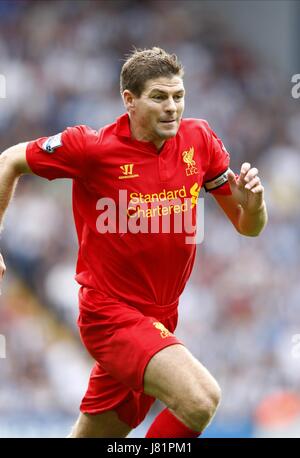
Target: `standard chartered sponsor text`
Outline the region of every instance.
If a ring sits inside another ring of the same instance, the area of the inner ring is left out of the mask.
[[[172,190],[163,189],[158,192],[144,194],[140,192],[132,192],[128,194],[127,190],[119,190],[118,199],[118,203],[111,198],[105,197],[98,200],[96,206],[96,210],[101,212],[96,220],[96,229],[100,234],[111,233],[116,233],[123,234],[128,232],[133,233],[183,233],[189,236],[189,241],[186,243],[191,243],[192,237],[195,237],[197,232],[196,221],[198,198],[200,187],[196,182],[187,190],[185,186]],[[199,238],[197,233],[198,243],[203,240],[203,234]],[[200,205],[203,214],[204,205]],[[204,217],[198,213],[198,218]]]

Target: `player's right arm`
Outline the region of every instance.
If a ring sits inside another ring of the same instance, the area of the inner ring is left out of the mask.
[[[14,193],[19,177],[23,174],[32,172],[26,160],[26,151],[27,143],[20,143],[5,150],[0,156],[0,230],[2,229],[3,217],[6,209]]]
[[[27,143],[20,143],[5,150],[0,156],[0,233],[2,230],[3,220],[4,214],[14,193],[19,178],[22,174],[29,173],[33,173],[28,164],[26,158],[26,151]],[[6,269],[1,253],[0,256],[0,281],[2,278]]]
[[[2,227],[4,214],[14,193],[19,178],[22,174],[31,173],[47,179],[52,180],[59,178],[69,178],[77,180],[85,180],[89,163],[86,151],[88,147],[87,143],[94,145],[98,140],[97,132],[87,126],[79,125],[80,126],[68,127],[62,132],[50,137],[42,137],[27,143],[21,143],[10,148],[3,152],[0,156],[0,232]],[[2,257],[0,257],[0,281],[5,269]]]

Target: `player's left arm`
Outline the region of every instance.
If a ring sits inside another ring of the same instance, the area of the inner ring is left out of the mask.
[[[264,188],[259,177],[257,168],[251,168],[250,163],[243,163],[240,174],[237,178],[234,173],[230,170],[227,176],[232,195],[227,195],[213,194],[215,199],[240,234],[247,236],[258,236],[266,225],[268,219],[266,206],[264,198]]]

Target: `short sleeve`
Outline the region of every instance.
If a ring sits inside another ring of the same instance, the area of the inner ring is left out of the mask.
[[[226,149],[222,141],[217,136],[209,126],[207,123],[208,132],[210,140],[209,145],[210,160],[208,169],[204,177],[204,187],[206,191],[211,193],[216,194],[230,195],[231,193],[227,177],[228,171],[230,170],[229,166],[230,162],[230,155]]]
[[[28,143],[26,151],[26,158],[29,166],[34,173],[49,180],[60,178],[84,178],[86,167],[86,139],[88,127],[81,125],[77,126],[69,127],[62,132],[50,137],[42,137]]]

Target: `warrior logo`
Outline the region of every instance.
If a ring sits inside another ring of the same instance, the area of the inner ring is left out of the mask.
[[[139,177],[139,174],[134,174],[133,171],[134,164],[130,163],[132,164],[125,164],[119,167],[122,171],[122,175],[117,178],[121,179],[125,179]]]

